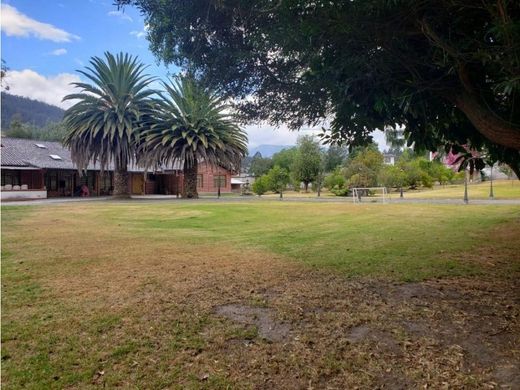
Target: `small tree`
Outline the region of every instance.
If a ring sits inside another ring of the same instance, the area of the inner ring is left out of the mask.
[[[263,175],[260,177],[256,178],[253,184],[252,183],[252,188],[253,192],[260,196],[264,194],[268,191],[270,186],[269,178],[267,175]]]
[[[267,176],[269,185],[269,189],[280,194],[280,199],[284,198],[283,197],[283,192],[286,188],[289,182],[290,182],[290,178],[289,174],[286,169],[280,168],[279,166],[275,166],[268,172]]]
[[[292,173],[296,182],[304,182],[305,192],[308,192],[309,183],[316,181],[321,168],[322,154],[319,143],[315,140],[313,136],[302,136],[298,138],[297,146],[297,150],[292,168]]]
[[[371,145],[367,147],[354,150],[347,160],[345,168],[343,172],[345,177],[349,182],[351,186],[358,187],[372,187],[377,185],[377,177],[380,170],[383,166],[383,155],[377,150],[377,146]]]
[[[435,180],[441,185],[446,185],[447,183],[452,181],[456,173],[451,169],[445,166],[441,163],[435,160],[430,167],[430,174],[433,178]]]
[[[378,175],[378,183],[388,188],[398,188],[402,187],[406,180],[406,176],[403,170],[399,166],[385,165],[380,171]]]

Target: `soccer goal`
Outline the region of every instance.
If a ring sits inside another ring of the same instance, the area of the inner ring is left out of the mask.
[[[386,187],[358,187],[356,188],[352,188],[352,193],[353,203],[365,203],[378,202],[387,203],[389,196]]]

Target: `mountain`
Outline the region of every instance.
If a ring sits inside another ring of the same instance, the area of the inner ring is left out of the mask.
[[[296,146],[294,145],[259,145],[259,146],[252,148],[248,151],[250,156],[254,156],[257,152],[261,153],[262,157],[270,157],[274,154],[284,149],[286,149]]]
[[[58,122],[62,120],[64,112],[61,108],[31,99],[2,92],[1,95],[1,128],[5,129],[9,127],[12,120],[17,119],[21,122],[31,124],[38,127],[42,127],[51,122]]]

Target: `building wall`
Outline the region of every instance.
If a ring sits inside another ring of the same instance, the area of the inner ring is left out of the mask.
[[[214,167],[209,165],[203,164],[199,164],[198,169],[198,175],[201,175],[202,179],[202,185],[198,186],[197,191],[203,193],[205,192],[214,193],[218,191],[218,185],[215,181],[217,176],[225,176],[225,182],[221,184],[220,191],[223,193],[227,192],[231,192],[231,177],[232,173],[228,170],[221,167]]]
[[[47,189],[47,197],[67,197],[78,196],[78,190],[84,183],[89,187],[89,196],[103,196],[110,195],[113,188],[113,172],[104,172],[103,176],[99,171],[87,171],[86,176],[79,174],[77,170],[54,169],[43,169],[41,170],[15,170],[21,184],[27,184],[30,189]],[[165,173],[148,173],[145,181],[143,173],[133,172],[129,174],[129,190],[132,195],[155,194],[174,195],[182,193],[184,181],[182,172],[177,171]],[[198,188],[199,193],[216,193],[218,189],[217,177],[222,177],[220,191],[224,193],[232,192],[231,183],[232,172],[220,167],[215,167],[199,163],[198,172],[201,178],[201,184]]]
[[[9,200],[26,200],[39,199],[43,199],[47,198],[47,191],[43,190],[18,190],[16,191],[0,191],[0,198],[2,201]]]

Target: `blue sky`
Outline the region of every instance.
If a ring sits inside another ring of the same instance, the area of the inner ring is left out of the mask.
[[[46,76],[62,73],[73,73],[77,69],[88,63],[89,57],[102,55],[106,51],[117,52],[122,51],[137,55],[145,63],[150,65],[149,72],[164,78],[169,70],[165,66],[159,65],[149,50],[144,31],[144,19],[134,7],[125,7],[124,11],[120,11],[107,0],[62,0],[58,1],[4,0],[3,5],[9,7],[7,16],[11,16],[12,9],[36,22],[48,24],[59,30],[64,31],[66,35],[53,31],[44,32],[41,26],[29,26],[22,20],[5,20],[6,9],[2,9],[4,21],[8,26],[2,28],[2,57],[12,69],[31,69]],[[178,69],[172,68],[173,73]],[[20,19],[20,15],[15,15]]]
[[[148,72],[163,79],[169,74],[176,74],[179,70],[171,65],[169,69],[158,62],[148,49],[144,19],[134,7],[127,7],[123,10],[119,10],[113,5],[111,0],[2,0],[2,44],[1,55],[10,69],[7,81],[11,93],[39,100],[66,108],[70,102],[61,102],[62,97],[74,91],[69,83],[81,80],[76,70],[84,68],[92,56],[102,56],[106,50],[115,53],[122,51],[138,56],[143,63],[149,65]],[[276,128],[266,125],[245,126],[249,136],[249,146],[254,147],[262,144],[285,145],[294,144],[299,134],[317,134],[318,130],[307,128],[294,133],[283,126]],[[374,135],[382,148],[382,133],[377,131]]]

